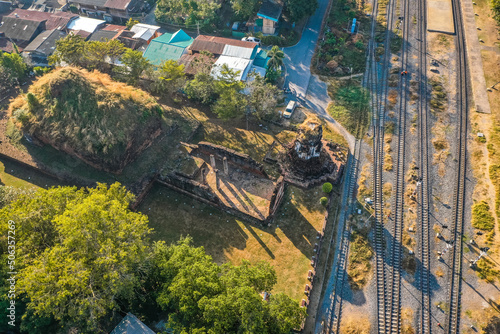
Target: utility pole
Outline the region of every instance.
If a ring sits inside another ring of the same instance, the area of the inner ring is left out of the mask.
[[[200,26],[199,21],[196,21],[197,29],[197,34],[199,37],[200,33]]]

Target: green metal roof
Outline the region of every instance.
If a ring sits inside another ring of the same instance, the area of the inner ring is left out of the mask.
[[[260,50],[257,54],[254,60],[253,64],[260,67],[268,69],[267,68],[267,64],[269,60],[269,56],[268,58],[267,53],[265,50]]]
[[[166,33],[152,40],[144,53],[144,57],[148,59],[154,66],[160,66],[164,62],[168,60],[178,60],[184,52],[185,48],[189,46],[193,43],[193,39],[181,29],[174,34]]]

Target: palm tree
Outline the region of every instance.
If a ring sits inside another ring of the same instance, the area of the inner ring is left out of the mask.
[[[269,61],[268,62],[268,68],[271,69],[279,69],[284,63],[284,52],[276,45],[272,47],[272,48],[268,53],[268,57],[270,57]]]

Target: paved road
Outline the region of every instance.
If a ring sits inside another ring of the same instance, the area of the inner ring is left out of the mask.
[[[314,15],[310,17],[299,42],[295,46],[284,48],[285,57],[286,79],[285,85],[295,93],[295,97],[290,95],[291,99],[300,100],[302,105],[304,105],[329,121],[331,125],[338,129],[348,142],[351,151],[353,151],[355,138],[330,116],[326,111],[328,105],[331,100],[327,93],[327,84],[320,80],[316,75],[312,75],[310,70],[311,62],[319,35],[321,25],[329,0],[318,0],[319,7],[316,11]]]

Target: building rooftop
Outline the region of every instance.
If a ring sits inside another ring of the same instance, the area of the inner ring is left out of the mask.
[[[113,330],[110,334],[155,334],[155,332],[148,327],[134,315],[129,312],[122,320]]]
[[[191,45],[194,40],[181,29],[174,34],[166,33],[152,40],[143,55],[154,65],[158,66],[167,60],[178,60],[182,55],[187,47]]]
[[[47,30],[39,34],[24,50],[24,52],[36,52],[44,54],[48,56],[54,52],[56,45],[56,41],[66,36],[65,32],[55,29],[52,30]]]
[[[106,30],[99,30],[91,34],[88,40],[91,41],[102,41],[111,40],[116,36],[120,33],[119,32]]]
[[[155,32],[159,30],[161,28],[158,26],[150,25],[146,24],[140,23],[135,25],[129,30],[135,33],[136,34],[132,37],[135,38],[139,38],[147,41],[148,40],[153,36]]]
[[[213,77],[218,78],[222,69],[223,65],[227,65],[231,69],[237,72],[237,79],[242,81],[246,81],[249,72],[251,68],[252,61],[248,59],[226,56],[220,56],[215,63],[212,69],[211,74]]]
[[[61,30],[65,29],[68,26],[69,22],[77,18],[79,16],[73,13],[65,12],[58,12],[52,13],[48,12],[44,12],[33,10],[17,9],[8,15],[8,17],[12,17],[22,19],[41,22],[45,21],[45,29],[50,30],[56,29]]]
[[[92,33],[102,24],[106,22],[103,20],[94,19],[85,17],[79,17],[74,20],[71,21],[68,26],[68,29],[73,30],[82,30],[89,33]]]
[[[104,7],[105,4],[107,0],[68,0],[69,3],[74,3],[83,5],[88,6]]]
[[[104,7],[114,9],[122,10],[126,10],[129,5],[133,0],[107,0],[104,5]]]
[[[272,0],[265,0],[262,4],[257,14],[258,17],[262,17],[271,20],[277,23],[281,15],[283,7],[283,4],[278,3]]]
[[[38,34],[39,30],[44,28],[45,23],[40,21],[35,21],[13,17],[6,16],[8,17],[3,17],[3,23],[0,27],[0,33],[4,33],[5,37],[17,40],[25,41],[29,42]]]

